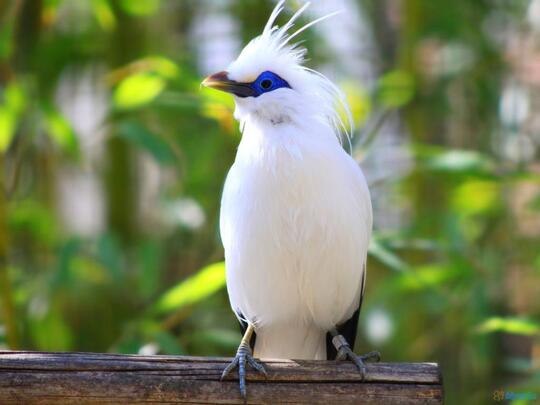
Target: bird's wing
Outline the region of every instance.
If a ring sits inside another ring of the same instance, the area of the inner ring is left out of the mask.
[[[366,264],[364,263],[362,282],[360,290],[360,297],[358,307],[351,317],[342,324],[337,326],[338,331],[346,340],[349,344],[349,345],[354,351],[354,346],[356,338],[359,315],[363,299],[365,287],[366,275],[367,273],[366,268]],[[337,351],[332,342],[332,335],[328,332],[326,336],[327,358],[329,360],[335,360],[337,353]]]
[[[350,318],[337,327],[338,332],[345,338],[353,350],[356,338],[358,321],[360,311],[364,295],[367,271],[366,267],[367,257],[366,257],[363,264],[363,273],[359,293],[360,295],[357,308]],[[368,215],[368,225],[366,229],[368,233],[368,241],[371,235],[373,217],[370,199],[366,181],[364,176],[357,163],[351,158],[349,162],[351,166],[351,172],[356,180],[351,183],[356,187],[358,199],[366,201],[368,205],[364,214]],[[332,336],[328,332],[326,337],[327,349],[327,359],[335,359],[337,352],[332,342]],[[367,246],[365,246],[366,252],[367,255]]]

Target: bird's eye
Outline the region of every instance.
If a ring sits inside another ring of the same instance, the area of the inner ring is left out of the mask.
[[[270,71],[264,71],[252,82],[246,83],[255,93],[254,97],[282,88],[291,88],[289,84],[286,81],[276,74]]]
[[[260,84],[263,89],[266,90],[270,89],[272,85],[272,81],[269,79],[263,79]]]

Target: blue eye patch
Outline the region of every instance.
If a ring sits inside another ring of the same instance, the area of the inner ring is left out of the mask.
[[[268,71],[264,71],[258,76],[256,80],[248,84],[253,91],[251,96],[256,97],[261,95],[275,90],[281,88],[291,88],[287,81],[286,81],[276,74],[272,72]]]

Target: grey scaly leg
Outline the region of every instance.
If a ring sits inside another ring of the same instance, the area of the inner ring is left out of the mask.
[[[379,362],[380,358],[380,353],[377,351],[373,351],[368,353],[364,355],[357,355],[353,352],[345,338],[334,328],[329,332],[333,335],[332,342],[338,353],[337,352],[336,360],[344,360],[348,359],[352,361],[357,367],[361,375],[362,380],[364,380],[366,375],[366,368],[364,362],[371,361]]]
[[[267,376],[266,371],[263,366],[256,361],[253,357],[251,348],[249,343],[254,329],[253,325],[249,324],[239,346],[235,357],[231,363],[225,368],[220,379],[222,380],[234,369],[238,367],[238,371],[240,392],[245,402],[247,397],[246,383],[245,379],[246,373],[246,362],[258,372]]]

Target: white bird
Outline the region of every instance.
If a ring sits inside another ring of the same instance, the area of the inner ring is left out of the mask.
[[[369,191],[360,167],[343,148],[340,141],[342,131],[349,140],[350,133],[340,117],[340,109],[347,112],[347,120],[352,123],[344,96],[331,81],[321,74],[303,65],[306,50],[290,41],[307,28],[335,14],[326,15],[305,25],[292,34],[288,33],[309,3],[300,8],[282,28],[273,25],[282,10],[284,1],[280,1],[273,11],[261,35],[249,42],[228,69],[205,78],[202,85],[234,94],[236,104],[235,117],[240,123],[242,137],[235,160],[226,179],[221,203],[220,230],[225,252],[227,287],[231,305],[245,332],[234,361],[224,370],[223,377],[238,366],[241,394],[246,397],[245,362],[264,374],[264,368],[253,358],[329,359],[334,358],[353,360],[364,377],[364,360],[379,357],[376,351],[360,357],[352,352],[360,307],[365,285],[367,251],[372,229],[372,210]]]

